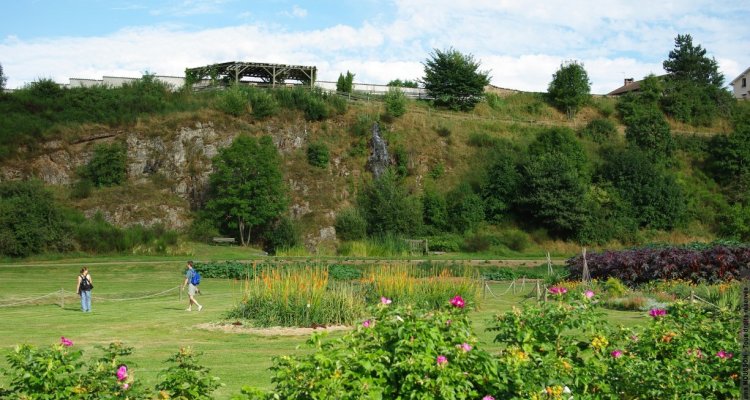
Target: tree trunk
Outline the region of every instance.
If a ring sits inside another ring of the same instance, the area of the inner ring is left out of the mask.
[[[244,222],[242,218],[238,217],[238,225],[240,236],[240,242],[242,246],[246,246],[246,243],[244,237]]]

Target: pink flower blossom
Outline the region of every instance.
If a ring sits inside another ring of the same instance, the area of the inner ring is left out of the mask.
[[[447,358],[445,356],[441,355],[438,355],[436,359],[437,365],[441,367],[447,364],[448,362]]]
[[[61,336],[61,344],[65,347],[69,347],[73,346],[73,342],[72,341],[68,339],[63,336],[62,338]]]
[[[365,328],[369,328],[371,325],[371,320],[367,319],[369,320],[366,320],[362,322],[362,326]]]
[[[733,353],[728,353],[723,350],[722,350],[718,352],[717,352],[716,356],[722,359],[729,359],[733,357]]]
[[[124,383],[122,386],[123,391],[124,390],[128,390],[130,386],[128,383]]]
[[[584,293],[584,296],[588,299],[594,298],[595,294],[594,292],[590,290],[586,290]]]
[[[634,334],[630,336],[630,340],[631,340],[635,342],[637,342],[639,339],[640,338],[636,335]]]
[[[388,305],[392,303],[392,300],[383,296],[382,298],[381,296],[381,304],[386,305]]]
[[[465,306],[465,302],[463,298],[460,296],[458,295],[451,299],[450,304],[458,308],[464,308]]]
[[[472,350],[473,347],[469,344],[465,342],[462,344],[458,346],[465,352],[468,352]]]
[[[567,288],[563,287],[552,287],[547,290],[552,294],[559,295],[561,295],[567,293]]]
[[[624,355],[623,351],[618,349],[619,350],[614,350],[610,353],[613,358],[618,358]]]
[[[667,312],[665,309],[655,308],[656,309],[651,309],[648,314],[654,318],[657,318],[663,316],[664,316],[668,313]]]
[[[492,396],[488,395],[482,398],[482,400],[494,400],[496,399]]]
[[[450,326],[452,322],[451,318],[450,320],[449,318],[447,321],[446,319],[446,323],[445,321],[446,326]]]
[[[127,370],[127,366],[123,365],[121,365],[118,369],[116,374],[118,381],[121,381],[127,378],[128,375]]]

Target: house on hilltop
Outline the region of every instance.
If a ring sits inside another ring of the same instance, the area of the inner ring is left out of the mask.
[[[745,100],[750,99],[750,91],[748,88],[747,82],[750,77],[750,66],[730,83],[733,89],[733,94],[735,98]]]
[[[634,78],[624,78],[624,85],[612,91],[607,94],[609,96],[619,96],[624,95],[628,93],[640,91],[640,86],[642,81],[634,81]]]

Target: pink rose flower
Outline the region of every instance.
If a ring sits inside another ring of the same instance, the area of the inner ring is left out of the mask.
[[[567,288],[563,287],[552,287],[548,289],[551,294],[560,295],[567,293]]]
[[[729,359],[733,357],[733,353],[728,353],[723,350],[722,350],[718,352],[717,352],[716,356],[722,359]]]
[[[388,305],[392,303],[392,300],[388,298],[384,297],[381,297],[381,304],[386,305]]]
[[[584,296],[589,299],[593,298],[595,295],[595,293],[594,292],[590,290],[586,290],[584,293]]]
[[[368,320],[363,321],[362,326],[365,328],[369,328],[371,325],[371,320],[368,319]]]
[[[668,313],[667,312],[665,309],[655,308],[656,309],[651,309],[648,314],[654,318],[657,318],[663,316],[664,316]]]
[[[128,374],[127,373],[127,368],[125,365],[121,365],[118,369],[116,374],[117,376],[118,381],[121,381],[127,378]]]
[[[482,398],[482,400],[494,400],[496,399],[492,396],[488,395]]]
[[[437,365],[441,367],[447,364],[448,362],[447,358],[445,356],[441,355],[438,355],[436,359]]]
[[[63,336],[62,338],[61,336],[61,344],[65,347],[69,347],[73,346],[73,342],[72,341],[68,339]]]
[[[468,343],[464,343],[458,346],[465,352],[468,352],[472,350],[473,347],[469,344]]]
[[[450,304],[458,308],[464,308],[465,306],[465,302],[463,298],[460,296],[458,295],[451,299]]]
[[[610,353],[613,358],[618,358],[624,355],[623,351],[618,349],[619,350],[614,350]]]

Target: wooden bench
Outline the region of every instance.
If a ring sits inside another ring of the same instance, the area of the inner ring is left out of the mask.
[[[234,244],[235,242],[235,238],[231,237],[212,237],[212,242],[219,244]]]

